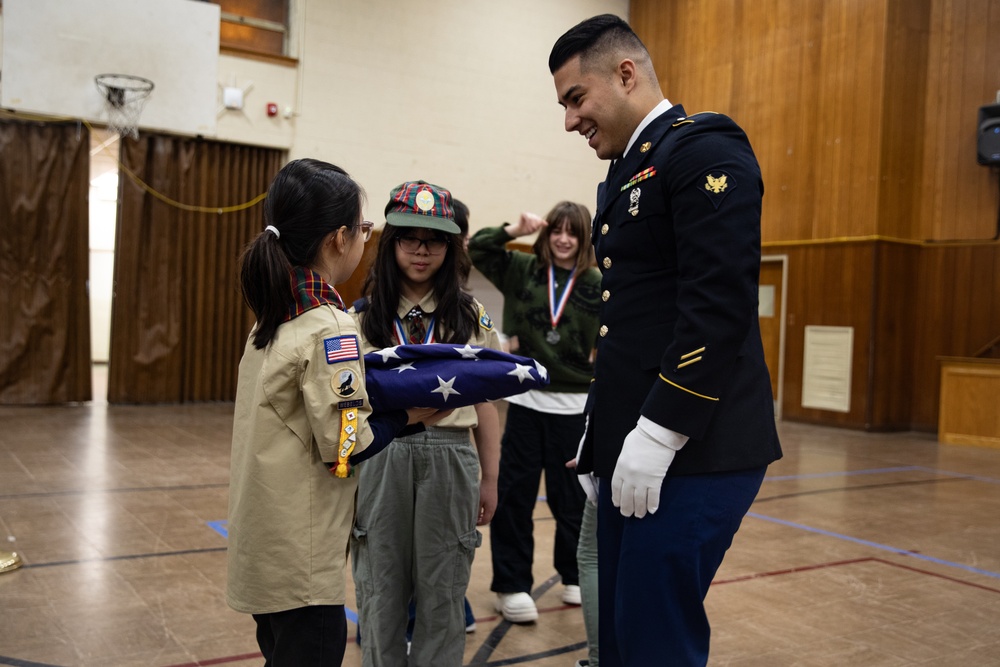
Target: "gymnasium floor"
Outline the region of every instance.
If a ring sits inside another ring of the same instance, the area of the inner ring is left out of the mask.
[[[952,665],[968,667],[1000,663],[1000,450],[940,445],[926,434],[873,434],[785,423],[779,425],[786,457],[774,465],[707,598],[714,630],[711,665]],[[261,666],[251,618],[227,609],[224,599],[230,404],[140,407],[112,406],[100,402],[64,407],[0,407],[0,535],[25,558],[24,568],[0,575],[0,666],[191,667],[198,665]],[[498,619],[491,606],[489,530],[477,555],[469,595],[479,623],[466,645],[466,665],[525,665],[569,667],[585,655],[581,611],[562,605],[551,562],[552,519],[544,502],[536,509],[536,590],[541,616],[534,625],[512,626]],[[360,665],[359,648],[350,644],[344,665]]]

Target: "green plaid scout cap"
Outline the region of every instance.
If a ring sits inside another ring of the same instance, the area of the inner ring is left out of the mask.
[[[388,224],[400,227],[421,227],[433,229],[457,235],[461,230],[454,221],[454,213],[451,194],[448,190],[421,180],[406,182],[394,188],[390,194],[390,200],[385,209],[386,220]]]

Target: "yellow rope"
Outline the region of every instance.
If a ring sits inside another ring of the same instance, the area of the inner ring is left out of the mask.
[[[116,156],[112,156],[118,167],[122,171],[143,190],[163,202],[169,205],[185,211],[193,212],[222,214],[240,211],[253,207],[265,199],[267,195],[266,191],[260,194],[249,201],[239,204],[219,207],[201,206],[182,203],[175,200],[156,190],[123,164]],[[85,119],[66,117],[58,117],[19,113],[12,113],[5,110],[0,110],[0,118],[8,118],[33,121],[73,121],[82,122],[90,131],[94,130],[93,126]],[[106,146],[101,149],[107,150]]]
[[[234,212],[253,207],[266,198],[267,192],[262,193],[251,200],[241,204],[222,207],[210,207],[186,204],[176,201],[157,191],[146,183],[140,178],[116,159],[119,167],[125,173],[138,185],[149,194],[169,205],[185,211],[220,214]]]

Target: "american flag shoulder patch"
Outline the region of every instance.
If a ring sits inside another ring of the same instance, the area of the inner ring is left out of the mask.
[[[325,338],[323,342],[326,355],[326,359],[328,364],[359,359],[359,348],[357,336],[353,335]]]

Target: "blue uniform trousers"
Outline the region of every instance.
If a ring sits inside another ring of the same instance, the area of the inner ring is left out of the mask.
[[[766,470],[765,466],[749,470],[723,473],[669,476],[663,483],[658,511],[641,519],[624,517],[612,503],[610,478],[600,478],[598,517],[599,619],[600,657],[602,667],[704,666],[708,660],[710,628],[703,604],[709,586],[742,520],[758,492]]]

